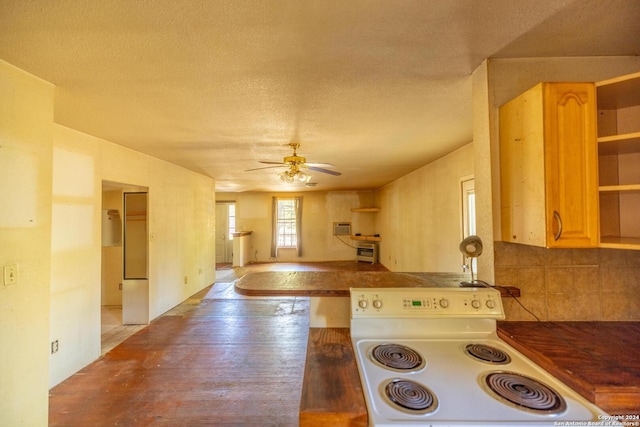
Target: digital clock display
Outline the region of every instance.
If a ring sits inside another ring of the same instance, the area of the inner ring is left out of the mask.
[[[415,307],[421,307],[422,305],[422,301],[418,300],[412,300],[412,306]]]

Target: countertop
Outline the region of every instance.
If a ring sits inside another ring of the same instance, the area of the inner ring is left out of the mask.
[[[366,427],[368,422],[367,412],[364,395],[360,381],[353,348],[351,342],[349,328],[309,328],[309,334],[306,361],[300,407],[300,427],[318,427],[333,426]]]
[[[351,271],[269,271],[265,272],[256,272],[247,274],[235,282],[235,290],[242,295],[255,296],[335,296],[348,297],[350,287],[357,287],[366,288],[373,287],[383,288],[420,287],[458,287],[459,283],[470,279],[469,275],[454,273],[405,273],[378,271],[361,272]],[[520,295],[518,287],[499,288],[503,297]]]
[[[640,413],[640,322],[519,322],[503,321],[498,323],[498,334],[501,338],[586,398],[612,415],[629,414],[636,415]],[[300,427],[332,425],[339,426],[367,426],[366,408],[348,328],[310,328],[300,411]]]
[[[499,337],[586,398],[610,414],[640,414],[640,322],[527,322],[503,321],[498,323],[498,333]]]

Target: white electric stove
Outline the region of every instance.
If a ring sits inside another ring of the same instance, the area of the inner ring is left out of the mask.
[[[605,413],[500,339],[496,332],[496,319],[505,319],[500,293],[492,288],[352,288],[350,292],[351,335],[367,407],[370,426],[507,426],[557,426],[567,421],[602,423]]]

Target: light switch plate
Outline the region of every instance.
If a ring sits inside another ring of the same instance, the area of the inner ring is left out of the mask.
[[[4,276],[4,286],[8,286],[17,284],[18,278],[18,268],[17,264],[10,264],[12,265],[8,265],[4,266],[3,270]]]

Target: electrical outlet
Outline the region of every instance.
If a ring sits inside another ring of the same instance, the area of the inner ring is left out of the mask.
[[[123,290],[123,284],[121,283],[119,283],[119,290]]]
[[[3,270],[4,276],[4,286],[8,286],[17,284],[18,278],[18,268],[17,264],[10,264],[12,265],[8,265],[4,266]]]
[[[57,340],[55,340],[51,342],[51,354],[58,352],[59,346],[59,341]]]
[[[188,282],[188,276],[184,276],[184,284],[187,284]]]

